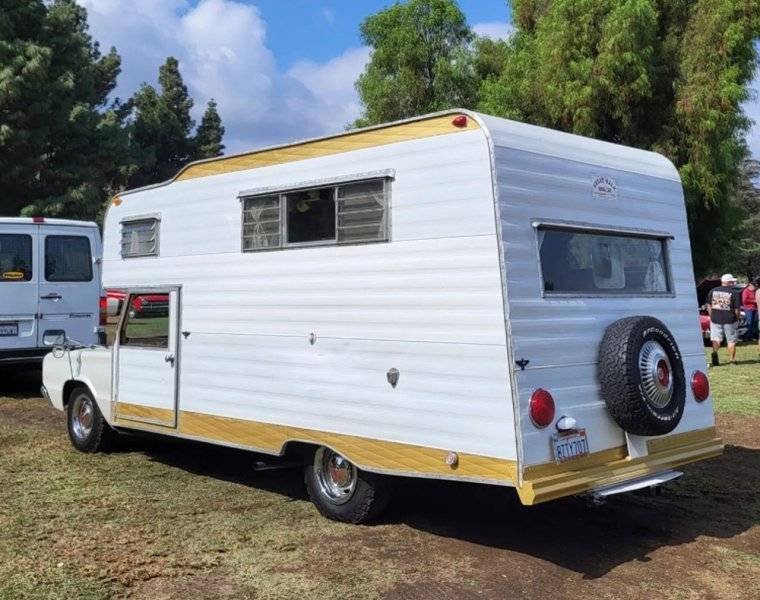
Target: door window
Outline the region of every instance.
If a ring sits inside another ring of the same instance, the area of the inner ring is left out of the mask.
[[[0,283],[5,282],[29,282],[32,278],[32,238],[30,235],[8,234],[0,234]]]
[[[165,293],[131,294],[125,308],[127,312],[120,338],[120,346],[167,349],[169,341],[169,294]]]
[[[89,238],[84,236],[55,236],[51,235],[46,237],[45,244],[45,279],[49,282],[90,282],[93,278],[92,258]]]

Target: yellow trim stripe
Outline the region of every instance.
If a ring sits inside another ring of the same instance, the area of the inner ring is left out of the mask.
[[[177,430],[147,423],[124,420],[124,415],[157,421],[171,421],[173,411],[118,403],[116,425],[174,434],[184,437],[244,447],[273,454],[281,454],[288,442],[302,442],[330,447],[358,466],[368,470],[409,475],[450,478],[517,485],[517,462],[509,460],[459,453],[456,466],[446,465],[447,450],[308,429],[181,411]],[[586,457],[562,464],[550,463],[525,467],[523,485],[517,490],[522,502],[529,505],[579,493],[720,455],[724,449],[715,427],[648,440],[649,455],[638,459],[628,458],[625,447],[618,447],[594,453]]]
[[[469,116],[464,127],[456,127],[452,121],[459,115],[453,113],[447,115],[424,119],[360,131],[351,132],[328,138],[300,143],[285,147],[250,152],[240,155],[225,157],[188,165],[178,173],[174,180],[178,181],[292,162],[406,141],[427,138],[447,134],[480,129],[479,124]]]
[[[715,427],[705,429],[688,432],[648,441],[649,456],[634,459],[627,457],[625,447],[601,451],[579,460],[561,464],[544,464],[525,468],[523,486],[517,490],[523,504],[533,504],[588,491],[593,489],[652,474],[686,464],[720,455],[724,449]]]
[[[179,426],[176,433],[185,437],[240,446],[273,454],[282,454],[286,443],[297,441],[327,446],[343,455],[359,467],[369,470],[424,476],[447,477],[512,484],[516,481],[517,465],[515,461],[461,453],[457,453],[458,463],[454,466],[447,465],[445,460],[450,450],[432,448],[280,425],[181,411],[179,415]],[[168,433],[174,431],[161,426],[125,420],[124,415],[146,419],[168,421],[173,417],[172,411],[121,403],[117,403],[117,416],[114,425]]]

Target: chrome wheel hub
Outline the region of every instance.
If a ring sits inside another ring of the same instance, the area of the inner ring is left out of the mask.
[[[81,440],[85,440],[90,434],[92,430],[94,421],[94,407],[91,399],[87,395],[81,394],[74,399],[74,404],[72,408],[72,429],[75,436]]]
[[[320,490],[327,500],[334,504],[344,504],[353,496],[357,482],[357,471],[353,464],[340,455],[329,449],[323,447],[318,449],[315,454],[313,467]]]
[[[647,398],[656,408],[664,408],[671,400],[673,396],[673,375],[671,362],[664,348],[657,341],[649,340],[642,347],[639,356],[639,366],[643,388]]]

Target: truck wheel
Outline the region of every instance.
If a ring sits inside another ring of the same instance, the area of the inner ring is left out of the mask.
[[[328,448],[320,447],[315,451],[313,463],[305,467],[305,484],[310,498],[321,514],[330,519],[356,524],[370,522],[376,520],[386,508],[390,499],[390,485],[387,478],[361,471],[341,455]]]
[[[685,405],[686,387],[683,364],[679,349],[671,333],[662,322],[652,317],[640,316],[621,319],[608,326],[601,343],[599,357],[599,377],[602,395],[612,417],[622,429],[632,434],[647,436],[663,435],[672,431],[681,420]]]
[[[67,420],[69,437],[73,446],[79,451],[87,453],[104,452],[109,450],[112,446],[117,434],[108,424],[104,418],[88,388],[84,387],[76,387],[70,395],[67,410]]]

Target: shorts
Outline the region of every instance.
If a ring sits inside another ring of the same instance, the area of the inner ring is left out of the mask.
[[[716,342],[722,342],[725,336],[726,342],[733,344],[737,343],[738,339],[738,323],[719,324],[711,322],[710,325],[710,340]]]

